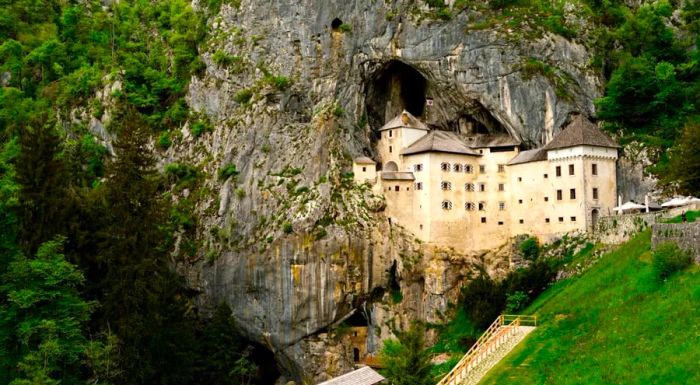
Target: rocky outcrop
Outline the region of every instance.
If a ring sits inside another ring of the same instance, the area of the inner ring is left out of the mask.
[[[188,95],[189,108],[208,117],[215,129],[196,138],[186,128],[162,158],[162,164],[174,161],[192,163],[210,177],[202,184],[196,207],[199,217],[197,256],[182,267],[192,285],[201,290],[203,308],[227,300],[247,336],[272,350],[289,379],[312,383],[346,372],[352,365],[349,354],[329,341],[330,328],[354,309],[366,306],[370,351],[378,349],[380,340],[415,318],[438,322],[475,264],[484,264],[496,275],[508,268],[507,248],[465,256],[446,250],[434,250],[417,242],[411,234],[388,224],[382,214],[382,199],[371,195],[366,187],[354,186],[347,174],[352,156],[373,155],[373,130],[404,107],[442,129],[461,130],[468,121],[488,131],[507,131],[531,145],[541,144],[555,133],[573,110],[590,115],[600,88],[598,76],[585,68],[590,58],[584,47],[548,33],[528,40],[502,26],[478,30],[470,27],[476,15],[464,11],[449,21],[426,19],[421,1],[370,1],[282,0],[265,3],[243,0],[239,7],[224,4],[220,14],[210,20],[210,38],[201,49],[206,72],[192,79]],[[238,174],[223,179],[218,171],[233,164]],[[553,71],[537,72],[543,65]]]

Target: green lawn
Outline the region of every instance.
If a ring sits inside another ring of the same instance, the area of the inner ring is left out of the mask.
[[[686,217],[688,222],[694,222],[700,218],[700,210],[697,210],[693,211],[687,211],[686,213]],[[681,216],[679,215],[666,221],[664,222],[671,223],[682,223]]]
[[[607,255],[582,276],[559,282],[544,293],[528,308],[527,313],[538,315],[542,323],[535,331],[488,374],[481,384],[554,384],[559,385],[578,384],[700,384],[700,270],[696,265],[663,283],[656,281],[651,269],[650,234],[648,230]]]

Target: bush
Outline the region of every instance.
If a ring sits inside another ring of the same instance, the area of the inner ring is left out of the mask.
[[[201,120],[199,120],[192,124],[192,125],[190,130],[194,137],[198,138],[199,137],[204,133],[213,131],[213,128],[211,124],[210,125],[207,121]]]
[[[291,223],[287,221],[285,222],[284,222],[282,227],[285,234],[289,234],[293,232],[293,227]]]
[[[249,89],[242,89],[237,92],[234,96],[234,101],[235,101],[241,104],[248,104],[252,98],[253,94],[253,92]]]
[[[239,172],[238,172],[235,164],[228,164],[220,169],[219,172],[219,178],[222,180],[226,180],[230,177],[238,175]]]
[[[692,257],[691,253],[680,249],[677,244],[670,242],[665,242],[657,246],[653,253],[653,258],[652,262],[654,271],[658,279],[663,281],[673,275],[673,274],[682,270],[689,266],[692,262]]]
[[[346,23],[342,23],[338,28],[341,32],[348,33],[352,31],[352,27],[351,25]]]
[[[522,242],[519,247],[521,253],[523,257],[527,260],[534,261],[539,257],[540,251],[540,246],[538,241],[536,237],[529,237]]]
[[[163,132],[159,138],[157,142],[157,146],[162,149],[167,149],[171,146],[172,142],[170,136],[168,132]]]
[[[506,301],[506,297],[502,286],[490,278],[486,273],[482,274],[462,289],[462,305],[466,313],[476,326],[481,329],[488,327],[501,312],[504,307]]]
[[[515,291],[517,292],[507,294],[505,312],[511,314],[515,313],[523,309],[529,301],[529,297],[524,292],[520,291]]]

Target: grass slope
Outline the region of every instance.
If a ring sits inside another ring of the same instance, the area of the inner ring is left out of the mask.
[[[651,269],[650,232],[646,231],[616,250],[606,255],[584,275],[557,283],[540,296],[528,309],[526,313],[538,315],[541,325],[490,372],[480,384],[557,384],[700,384],[700,270],[696,265],[662,283],[656,279]]]

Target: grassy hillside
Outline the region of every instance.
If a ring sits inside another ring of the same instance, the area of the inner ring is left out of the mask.
[[[603,258],[583,276],[559,282],[549,289],[528,308],[527,313],[539,315],[541,326],[486,376],[482,384],[636,384],[700,384],[700,322],[700,268],[694,266],[664,282],[659,282],[651,269],[650,232],[646,231]]]

